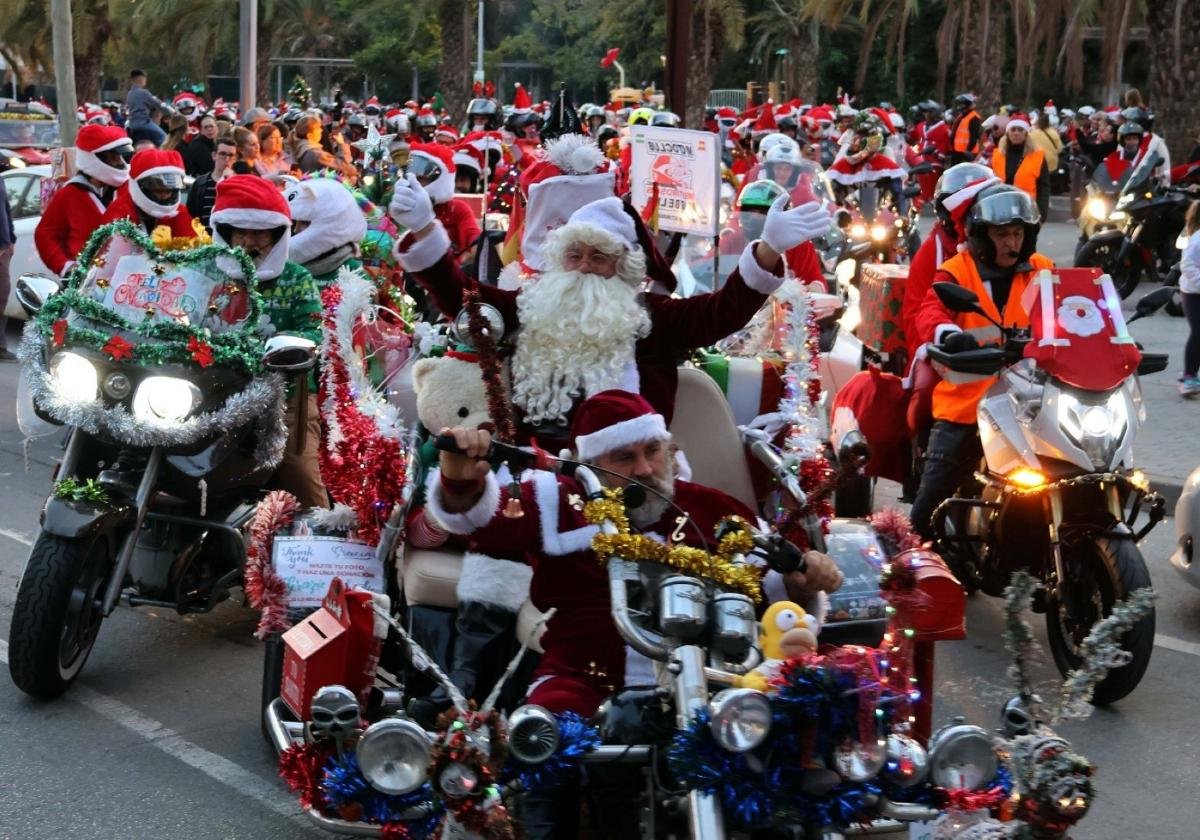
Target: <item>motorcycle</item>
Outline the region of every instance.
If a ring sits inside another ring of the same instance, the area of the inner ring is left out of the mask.
[[[933,513],[935,545],[967,588],[1000,596],[1014,571],[1025,568],[1041,582],[1033,609],[1045,612],[1048,638],[1055,663],[1064,676],[1083,662],[1081,643],[1095,623],[1108,615],[1114,603],[1151,582],[1137,543],[1163,518],[1165,504],[1132,463],[1132,443],[1145,416],[1138,375],[1162,371],[1167,365],[1166,354],[1139,354],[1128,336],[1110,279],[1101,280],[1112,324],[1114,355],[1103,363],[1091,358],[1083,374],[1079,334],[1095,335],[1091,325],[1073,332],[1070,340],[1055,332],[1052,298],[1042,298],[1041,334],[995,324],[1004,344],[953,354],[933,345],[928,352],[937,372],[953,383],[997,377],[978,405],[978,422],[985,462],[973,487],[943,502]],[[1144,675],[1152,652],[1155,620],[1152,612],[1136,624],[1122,643],[1127,664],[1112,670],[1097,687],[1093,702],[1103,706],[1131,693]],[[954,283],[935,283],[938,298],[950,311],[984,313],[975,294]],[[1172,292],[1164,287],[1139,300],[1133,321],[1163,307]],[[1133,530],[1144,505],[1147,523]],[[1041,293],[1054,295],[1046,283]]]
[[[254,280],[234,281],[221,270],[222,260],[238,259],[238,252],[164,265],[148,238],[102,227],[81,255],[82,268],[59,289],[48,277],[22,276],[15,285],[18,299],[31,317],[19,352],[33,406],[19,405],[18,413],[34,411],[43,423],[68,426],[66,445],[19,588],[12,617],[8,653],[12,681],[24,692],[45,699],[63,694],[77,678],[95,644],[102,623],[121,602],[193,613],[210,611],[240,583],[245,554],[242,529],[254,513],[257,496],[284,451],[284,375],[305,373],[315,363],[316,344],[298,337],[277,336],[264,343],[258,333],[259,301]]]
[[[920,245],[920,235],[917,226],[919,210],[913,202],[909,200],[907,212],[899,212],[887,181],[863,184],[842,199],[842,208],[836,213],[836,223],[846,239],[838,266],[849,260],[855,269],[855,278],[863,262],[899,263],[910,259]],[[903,190],[910,199],[919,194],[919,185],[913,180]],[[909,172],[915,172],[928,164],[923,164]]]
[[[1079,253],[1089,240],[1098,233],[1119,228],[1124,216],[1124,211],[1114,215],[1115,206],[1128,180],[1132,170],[1128,169],[1117,178],[1113,178],[1107,166],[1102,163],[1093,170],[1085,189],[1085,196],[1079,218],[1080,239],[1076,251],[1076,262],[1078,263]]]
[[[1107,221],[1119,224],[1116,228],[1097,232],[1081,245],[1076,254],[1075,265],[1081,267],[1099,267],[1112,278],[1121,298],[1127,297],[1136,287],[1144,270],[1151,280],[1158,281],[1180,257],[1175,242],[1184,224],[1184,216],[1192,193],[1188,187],[1160,186],[1152,181],[1154,170],[1163,160],[1157,153],[1150,153],[1130,174]]]

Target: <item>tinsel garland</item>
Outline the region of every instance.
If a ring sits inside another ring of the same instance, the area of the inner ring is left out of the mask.
[[[271,554],[274,536],[290,526],[299,508],[299,501],[286,491],[278,490],[267,494],[258,507],[248,529],[246,559],[243,575],[243,587],[250,606],[262,612],[255,636],[262,639],[274,632],[282,632],[291,626],[286,600],[287,592],[285,583],[274,570]]]
[[[322,478],[333,499],[354,509],[357,521],[356,538],[368,544],[378,543],[381,525],[394,507],[403,498],[409,463],[409,450],[399,412],[373,388],[354,349],[354,329],[372,309],[376,289],[359,273],[342,267],[335,282],[322,295],[325,312],[321,374],[322,412],[327,434],[320,452]]]
[[[191,338],[209,344],[214,362],[255,374],[261,371],[262,340],[258,330],[263,302],[256,289],[254,263],[244,251],[211,244],[188,251],[163,253],[138,226],[127,220],[120,220],[98,228],[80,253],[76,266],[67,277],[61,290],[48,299],[33,320],[44,340],[54,342],[54,346],[85,346],[105,352],[117,332],[129,333],[152,341],[132,344],[122,339],[126,346],[116,348],[122,358],[144,364],[195,363],[187,344]],[[106,258],[100,251],[115,237],[125,238],[151,259],[187,266],[215,262],[220,258],[235,261],[246,279],[245,290],[249,304],[247,314],[241,325],[218,333],[177,320],[148,317],[137,323],[132,322],[81,292],[81,286],[93,266],[102,266]],[[107,329],[95,329],[63,320],[70,313],[103,325]]]
[[[498,348],[498,338],[492,335],[492,328],[483,315],[477,287],[471,286],[463,296],[468,310],[468,326],[474,351],[478,354],[488,407],[488,416],[495,425],[495,436],[500,440],[513,442],[517,439],[512,409],[503,380],[503,367]]]
[[[26,325],[18,355],[34,404],[60,424],[78,427],[92,434],[103,435],[133,447],[179,447],[238,428],[253,425],[256,437],[255,461],[266,469],[274,468],[282,459],[288,431],[284,422],[285,396],[283,380],[278,374],[259,374],[242,390],[230,396],[220,409],[190,417],[182,421],[162,421],[135,417],[122,405],[107,407],[99,400],[81,402],[64,398],[54,386],[43,352],[44,346],[37,324],[31,322]]]
[[[453,818],[459,826],[478,835],[485,840],[515,840],[515,829],[505,806],[499,802],[499,793],[496,784],[507,757],[507,741],[503,723],[495,709],[487,714],[471,711],[461,718],[457,710],[452,709],[439,716],[437,737],[430,753],[429,776],[435,786],[435,795],[442,800],[447,813],[447,819]],[[453,764],[463,765],[474,774],[476,782],[470,793],[460,797],[449,796],[438,786],[443,774]]]
[[[97,504],[106,504],[110,501],[107,492],[94,478],[89,478],[81,482],[72,477],[68,477],[57,482],[53,489],[53,495],[57,498],[75,501],[85,501]]]
[[[303,743],[290,746],[280,754],[279,765],[279,774],[292,792],[297,793],[302,807],[323,810],[325,803],[321,789],[323,774],[322,768],[327,759],[326,750],[314,744]]]
[[[323,767],[320,789],[322,797],[328,808],[345,820],[366,822],[391,826],[392,835],[420,840],[431,835],[443,818],[443,811],[434,804],[432,787],[427,783],[406,794],[396,795],[384,794],[374,789],[361,773],[355,754],[349,753],[343,757],[331,756]],[[407,814],[418,809],[423,815],[416,818],[406,818]]]
[[[551,789],[556,787],[580,766],[584,757],[599,746],[601,741],[598,729],[591,725],[576,713],[567,711],[555,715],[558,724],[559,742],[554,754],[542,764],[528,765],[511,755],[505,769],[503,779],[516,779],[524,790]]]
[[[824,454],[822,424],[817,408],[821,392],[819,373],[819,327],[812,312],[809,293],[798,283],[790,283],[777,294],[785,305],[785,314],[780,344],[787,364],[784,380],[784,394],[777,409],[786,421],[782,451],[784,463],[798,476],[800,487],[807,496],[806,505],[800,510],[784,509],[777,518],[776,526],[783,535],[803,549],[811,546],[802,522],[815,515],[826,533],[833,512],[829,497],[835,484],[833,470]]]
[[[1015,685],[1022,705],[1035,721],[1043,718],[1029,669],[1029,664],[1036,654],[1037,649],[1032,629],[1022,616],[1037,586],[1035,579],[1025,571],[1017,571],[1011,576],[1009,584],[1005,591],[1005,623],[1004,640],[1012,660],[1008,670],[1009,677]]]
[[[921,547],[921,538],[914,532],[910,518],[898,509],[889,507],[874,513],[867,517],[882,545],[887,556],[893,557],[904,551]]]
[[[940,807],[963,811],[992,810],[997,808],[1010,797],[1013,787],[1012,774],[1002,763],[998,768],[996,776],[984,790],[974,790],[958,788],[937,791]]]
[[[583,516],[589,523],[597,525],[609,520],[616,528],[617,534],[596,533],[590,545],[603,565],[613,555],[632,562],[654,562],[668,566],[683,573],[706,578],[725,588],[745,594],[757,603],[762,599],[761,585],[762,573],[761,568],[745,563],[734,563],[733,554],[745,554],[753,549],[753,539],[747,529],[735,529],[719,539],[717,553],[711,554],[705,550],[682,545],[669,545],[644,535],[632,533],[619,488],[607,488],[602,498],[589,501],[584,507]]]

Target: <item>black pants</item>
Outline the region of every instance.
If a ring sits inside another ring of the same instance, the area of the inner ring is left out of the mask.
[[[932,538],[931,517],[938,505],[953,494],[972,475],[978,464],[982,451],[976,425],[937,420],[931,428],[922,477],[910,514],[914,529],[925,539]]]
[[[1196,377],[1200,367],[1200,293],[1181,293],[1182,306],[1189,325],[1189,334],[1185,345],[1184,358],[1184,376]]]

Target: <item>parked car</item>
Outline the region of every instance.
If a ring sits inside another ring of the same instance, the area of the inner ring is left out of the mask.
[[[43,264],[37,253],[34,242],[34,231],[41,218],[41,181],[50,176],[50,165],[37,165],[24,168],[9,169],[0,174],[7,193],[8,202],[17,236],[14,255],[10,264],[10,276],[14,289],[16,278],[23,274],[32,273],[53,276],[52,272]],[[11,291],[5,304],[6,317],[24,319],[26,315]]]

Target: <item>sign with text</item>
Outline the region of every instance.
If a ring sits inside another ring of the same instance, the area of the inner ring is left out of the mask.
[[[720,162],[720,137],[709,132],[634,125],[631,129],[630,143],[632,148],[630,182],[634,207],[642,213],[657,188],[658,200],[658,224],[660,229],[704,236],[716,236],[719,230]]]
[[[348,587],[357,587],[381,594],[385,587],[382,562],[376,557],[376,547],[335,537],[311,536],[294,537],[277,536],[273,542],[272,561],[276,572],[284,582],[288,592],[287,601],[290,608],[308,608],[320,606],[333,578],[338,576]]]

